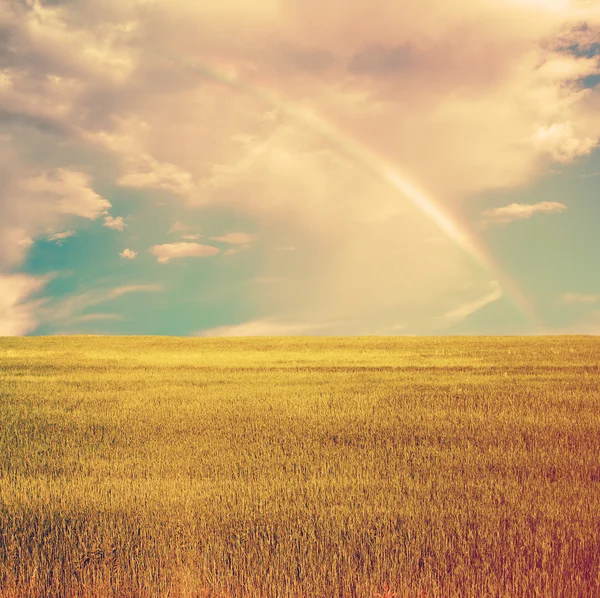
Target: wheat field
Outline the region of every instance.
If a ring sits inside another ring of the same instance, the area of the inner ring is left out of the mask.
[[[222,597],[267,598],[600,597],[600,339],[589,337],[414,338],[410,337],[214,339],[139,337],[0,338],[0,597]]]

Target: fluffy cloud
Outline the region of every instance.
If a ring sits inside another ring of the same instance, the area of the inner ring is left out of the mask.
[[[22,182],[22,190],[27,194],[43,197],[54,204],[58,213],[78,216],[92,220],[105,213],[112,206],[109,202],[93,191],[90,187],[90,177],[87,173],[62,168],[51,171],[45,171]]]
[[[540,127],[536,132],[533,137],[535,145],[542,151],[549,153],[556,162],[560,162],[567,163],[573,161],[577,157],[589,154],[598,144],[598,140],[594,138],[584,137],[578,137],[574,132],[571,123],[563,123]]]
[[[172,259],[188,257],[202,257],[213,256],[219,253],[219,249],[215,247],[194,243],[183,242],[177,243],[156,245],[151,248],[151,253],[156,257],[158,262],[164,264],[168,262]]]
[[[35,277],[22,274],[0,275],[0,287],[2,291],[0,295],[0,336],[19,336],[35,330],[38,324],[38,312],[43,301],[28,298],[42,289],[48,280],[48,277]]]
[[[137,254],[137,252],[128,248],[125,248],[123,252],[119,253],[120,257],[124,259],[127,259],[132,260],[136,258]]]
[[[109,215],[105,217],[104,222],[104,226],[108,228],[122,232],[127,226],[122,217],[113,217]]]
[[[534,214],[543,213],[549,214],[554,213],[559,213],[567,209],[563,203],[544,201],[536,204],[522,204],[514,203],[507,206],[500,207],[487,210],[482,213],[486,223],[507,223],[515,220],[531,218]]]
[[[16,264],[22,259],[33,238],[73,222],[74,217],[93,220],[106,213],[111,206],[110,202],[99,195],[91,187],[91,177],[86,172],[67,168],[44,170],[33,174],[16,160],[0,184],[0,213],[3,217],[0,221],[0,268]],[[73,235],[74,231],[52,233],[50,240],[61,240]]]

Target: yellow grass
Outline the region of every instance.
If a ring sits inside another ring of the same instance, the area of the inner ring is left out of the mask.
[[[255,598],[438,597],[600,597],[600,340],[591,337],[519,338],[200,339],[57,337],[0,340],[0,597],[250,597]]]

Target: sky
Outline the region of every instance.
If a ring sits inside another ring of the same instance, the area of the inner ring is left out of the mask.
[[[0,5],[0,335],[102,334],[204,336],[310,335],[600,334],[600,4],[595,0],[100,0],[4,0]]]

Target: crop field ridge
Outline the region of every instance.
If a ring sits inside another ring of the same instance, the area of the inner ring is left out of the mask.
[[[600,598],[600,338],[573,337],[440,337],[270,338],[60,337],[0,338],[0,598],[534,598]]]

